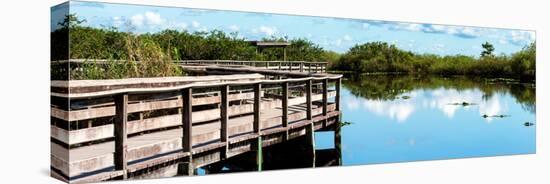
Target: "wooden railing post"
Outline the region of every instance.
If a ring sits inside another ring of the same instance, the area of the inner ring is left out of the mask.
[[[338,78],[336,81],[335,87],[336,89],[336,95],[335,99],[336,111],[339,111],[340,109],[340,104],[341,88],[341,78]]]
[[[261,127],[260,128],[261,122],[260,124],[261,116],[260,118],[261,104],[261,84],[259,83],[255,84],[254,85],[254,122],[253,127],[254,133],[258,133],[259,135],[260,131]]]
[[[315,73],[318,73],[318,64],[316,62],[315,67]]]
[[[328,79],[324,79],[322,82],[322,89],[323,93],[322,95],[323,111],[323,116],[326,116],[328,111]]]
[[[311,123],[307,125],[306,124],[305,130],[306,128],[306,136],[307,142],[310,146],[310,151],[309,151],[313,159],[312,167],[315,167],[315,133],[314,135],[315,128],[313,120]],[[308,120],[312,120],[312,83],[312,79],[308,79],[306,85],[306,98],[307,114],[306,119]]]
[[[292,70],[292,62],[288,62],[289,68],[290,73]]]
[[[182,111],[183,109],[182,118],[183,131],[182,140],[182,146],[183,152],[191,152],[192,148],[192,88],[184,88],[186,89],[182,89]]]
[[[282,62],[278,62],[278,70],[279,70],[283,69],[281,68],[282,66]]]
[[[270,66],[269,62],[270,61],[266,62],[266,69],[269,69],[269,64]]]
[[[304,68],[304,62],[300,62],[300,72],[303,72]]]
[[[220,132],[221,142],[222,142],[226,143],[225,148],[222,156],[223,158],[227,158],[228,146],[228,106],[229,103],[228,98],[229,85],[225,85],[221,87],[221,95],[220,110],[221,134]]]
[[[312,120],[312,79],[310,79],[306,81],[306,101],[307,113],[307,117],[306,115],[307,120]]]
[[[312,68],[312,64],[310,63],[308,63],[308,72],[311,73]]]
[[[288,82],[283,82],[282,85],[282,122],[282,126],[286,128],[287,127],[288,127],[288,89]],[[285,132],[285,139],[288,139],[288,128]]]
[[[114,97],[116,113],[115,114],[114,125],[115,149],[114,158],[114,162],[115,170],[123,170],[123,179],[127,178],[126,168],[127,170],[127,121],[128,99],[128,94],[124,93],[125,94],[118,94]]]

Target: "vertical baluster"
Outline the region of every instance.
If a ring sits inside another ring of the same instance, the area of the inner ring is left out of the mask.
[[[282,126],[286,128],[287,127],[288,127],[288,89],[288,82],[283,82],[282,85],[282,122]],[[285,132],[285,139],[288,139],[288,128]]]
[[[227,158],[228,146],[228,106],[229,102],[228,97],[229,85],[225,85],[221,87],[221,93],[220,112],[221,132],[220,134],[221,138],[221,142],[223,142],[226,144],[225,147],[223,154],[223,158]]]
[[[114,156],[114,162],[115,170],[123,170],[123,178],[126,179],[127,177],[126,168],[127,170],[127,116],[128,94],[118,94],[114,97],[115,103],[115,108],[116,110],[114,122],[115,151]]]

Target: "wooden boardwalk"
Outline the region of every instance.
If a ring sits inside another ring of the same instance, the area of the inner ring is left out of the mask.
[[[52,176],[72,183],[108,180],[131,176],[140,171],[163,164],[179,162],[178,173],[185,175],[192,175],[195,168],[206,166],[246,152],[256,152],[258,169],[261,170],[262,159],[261,148],[301,136],[309,137],[310,144],[314,144],[314,131],[324,129],[338,129],[339,105],[340,76],[320,73],[314,75],[287,71],[273,71],[268,68],[246,67],[236,68],[226,67],[225,72],[238,74],[195,77],[185,77],[88,81],[52,81],[51,134],[51,160]],[[225,67],[211,66],[210,71],[221,72]]]

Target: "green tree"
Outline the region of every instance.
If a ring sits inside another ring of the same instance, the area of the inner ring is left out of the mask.
[[[493,56],[494,47],[491,43],[487,42],[486,42],[482,44],[483,52],[482,50],[481,57]]]

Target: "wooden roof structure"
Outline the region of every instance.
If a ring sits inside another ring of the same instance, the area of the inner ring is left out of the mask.
[[[290,42],[284,41],[248,41],[250,44],[256,46],[256,53],[261,52],[262,49],[265,48],[282,47],[283,49],[283,61],[286,61],[286,47],[290,46],[291,44]]]

